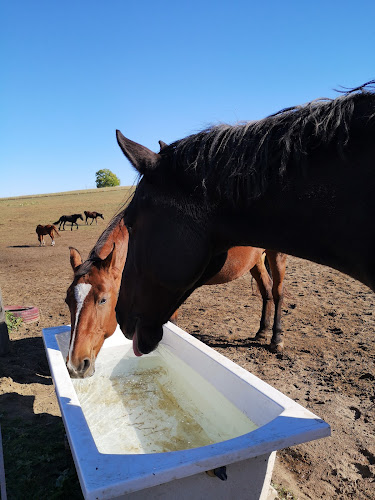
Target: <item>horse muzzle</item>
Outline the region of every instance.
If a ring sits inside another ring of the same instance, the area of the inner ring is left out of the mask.
[[[136,333],[133,337],[133,350],[136,355],[139,356],[143,354],[148,354],[156,349],[163,336],[163,326],[148,325],[139,320],[136,324]]]
[[[68,360],[66,364],[69,374],[71,378],[81,379],[91,377],[95,372],[95,359],[85,358],[80,362],[76,366]]]

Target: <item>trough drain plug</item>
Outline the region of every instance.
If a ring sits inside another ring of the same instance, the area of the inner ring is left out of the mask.
[[[215,476],[224,481],[227,480],[226,466],[222,466],[205,472],[211,477],[215,477]]]

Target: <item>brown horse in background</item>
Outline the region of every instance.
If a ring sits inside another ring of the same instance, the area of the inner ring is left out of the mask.
[[[84,211],[84,212],[86,219],[86,224],[88,224],[88,220],[89,218],[93,220],[92,221],[90,224],[91,225],[94,221],[95,220],[97,225],[97,218],[99,217],[103,219],[104,220],[103,214],[100,213],[95,211]]]
[[[87,260],[83,262],[81,255],[75,248],[70,247],[70,262],[75,276],[67,291],[66,302],[70,310],[72,328],[67,366],[72,377],[85,378],[94,374],[96,357],[102,346],[105,339],[113,334],[117,325],[115,309],[123,269],[127,255],[129,234],[120,215],[115,217],[97,241]],[[230,282],[250,271],[257,283],[263,299],[262,315],[259,329],[253,340],[265,339],[271,326],[272,298],[275,304],[275,309],[271,347],[281,353],[283,346],[281,324],[281,308],[283,296],[283,282],[286,266],[286,255],[273,251],[250,247],[234,247],[228,251],[226,258],[217,273],[203,284],[211,285]],[[273,278],[272,280],[264,264],[266,254],[269,262]],[[177,310],[170,319],[176,323]]]
[[[39,246],[45,246],[45,242],[44,237],[45,235],[49,235],[52,241],[51,244],[53,246],[55,245],[54,236],[56,235],[60,237],[60,236],[57,229],[54,225],[47,224],[49,225],[38,225],[36,228],[36,232],[38,236]]]

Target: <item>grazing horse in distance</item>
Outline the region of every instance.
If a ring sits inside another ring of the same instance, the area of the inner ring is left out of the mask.
[[[157,153],[126,138],[117,130],[117,141],[124,154],[141,176],[133,197],[124,211],[124,220],[131,234],[116,310],[118,323],[126,337],[133,340],[133,351],[138,354],[147,354],[155,349],[163,335],[162,326],[174,310],[205,280],[222,253],[236,245],[248,245],[272,249],[329,266],[347,274],[375,290],[374,244],[375,240],[374,170],[375,148],[375,80],[347,91],[333,99],[319,99],[302,106],[291,107],[263,119],[234,126],[224,125],[215,126],[177,141]]]
[[[66,302],[70,310],[72,330],[67,366],[72,378],[86,378],[94,373],[96,357],[106,338],[113,334],[117,325],[115,310],[122,272],[126,259],[129,235],[121,214],[113,219],[92,250],[87,260],[83,262],[80,253],[74,248],[70,246],[70,261],[74,274],[73,280],[67,291]],[[229,250],[225,261],[220,263],[214,276],[204,284],[211,285],[232,281],[250,271],[257,283],[263,299],[262,314],[259,329],[254,340],[264,340],[271,326],[272,297],[275,305],[273,332],[271,346],[278,352],[282,351],[283,343],[281,325],[281,309],[283,294],[283,282],[286,265],[286,255],[271,251],[248,247],[236,247]],[[273,276],[273,282],[266,269],[264,260],[266,253]],[[176,323],[177,319],[177,310],[169,319]]]
[[[79,219],[83,220],[82,214],[74,214],[70,215],[65,215],[61,216],[59,220],[53,223],[55,224],[59,224],[59,230],[61,230],[61,225],[63,230],[65,230],[65,226],[66,222],[71,223],[71,231],[74,223],[78,228],[77,220]]]
[[[95,211],[84,211],[84,212],[86,219],[86,224],[88,224],[88,219],[91,218],[92,220],[93,221],[89,224],[91,225],[95,219],[97,225],[97,218],[99,217],[103,219],[104,220],[103,214],[100,213]]]
[[[45,246],[45,243],[44,236],[49,235],[52,241],[51,242],[51,246],[55,246],[54,236],[56,235],[60,237],[60,236],[57,229],[54,225],[47,224],[49,225],[38,225],[36,228],[36,232],[38,236],[39,246]]]

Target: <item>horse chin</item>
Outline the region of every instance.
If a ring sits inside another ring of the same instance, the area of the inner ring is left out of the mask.
[[[133,351],[136,356],[140,356],[144,354],[148,354],[156,349],[163,336],[163,326],[150,326],[142,325],[141,321],[138,320],[136,330],[133,336]]]

